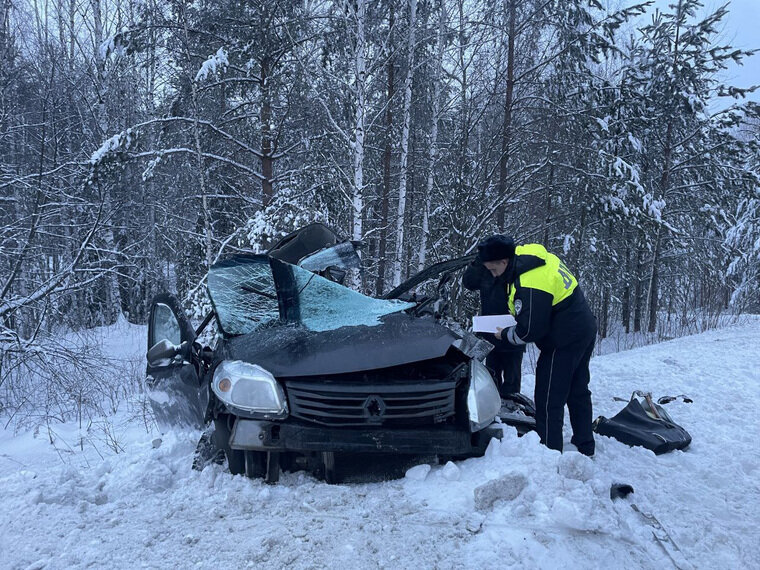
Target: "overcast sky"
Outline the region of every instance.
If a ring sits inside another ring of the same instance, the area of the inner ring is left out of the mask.
[[[760,49],[760,0],[734,0],[729,4],[730,15],[726,27],[725,38],[736,47],[747,49]],[[760,51],[753,56],[746,59],[744,66],[732,66],[729,77],[738,86],[746,87],[760,84]],[[760,89],[752,94],[752,100],[760,102]]]
[[[703,0],[704,6],[703,15],[712,12],[724,4],[728,3],[729,16],[724,21],[724,30],[720,38],[720,44],[743,49],[760,49],[760,0]],[[749,87],[753,85],[760,85],[760,51],[753,56],[745,59],[743,65],[731,65],[727,71],[724,80],[727,84],[739,87]],[[668,5],[677,3],[677,0],[656,0],[650,11],[658,7],[666,11]],[[760,88],[747,98],[760,103]],[[722,98],[720,107],[730,105],[730,99]],[[639,3],[631,1],[630,4]]]

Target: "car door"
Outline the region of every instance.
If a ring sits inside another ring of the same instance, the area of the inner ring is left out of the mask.
[[[146,378],[146,388],[156,420],[162,430],[172,427],[182,427],[201,428],[205,423],[204,419],[208,401],[208,391],[206,386],[201,386],[201,368],[197,352],[193,344],[195,340],[195,333],[176,298],[166,293],[154,298],[151,308],[148,327],[148,343]]]
[[[443,279],[459,270],[463,269],[471,262],[475,259],[475,255],[474,254],[440,262],[427,267],[410,277],[392,290],[381,296],[384,299],[392,299],[401,298],[403,295],[424,282],[433,279]]]

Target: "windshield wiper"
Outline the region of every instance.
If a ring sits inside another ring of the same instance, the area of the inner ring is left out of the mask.
[[[250,293],[254,293],[260,295],[269,299],[277,300],[277,296],[257,288],[250,285],[243,284],[239,286],[243,290]]]

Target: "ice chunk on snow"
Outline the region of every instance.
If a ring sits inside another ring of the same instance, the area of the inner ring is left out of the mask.
[[[431,469],[431,466],[428,464],[421,464],[413,467],[406,471],[405,476],[408,479],[418,481],[424,481]]]
[[[558,470],[559,474],[567,478],[585,482],[589,480],[593,477],[594,469],[594,465],[592,460],[586,456],[579,453],[564,453],[560,458],[558,464]]]
[[[459,468],[456,464],[449,460],[445,465],[442,471],[443,477],[447,480],[452,481],[456,481],[460,479],[461,472]]]
[[[474,489],[474,496],[475,506],[477,510],[489,510],[497,500],[502,500],[511,501],[518,497],[527,486],[528,480],[526,476],[518,473],[508,474],[498,479],[490,481]]]
[[[168,466],[158,461],[151,461],[150,468],[139,474],[137,478],[137,485],[146,492],[150,492],[159,493],[171,488],[175,481],[174,474]]]
[[[590,531],[596,528],[595,520],[586,512],[584,512],[583,506],[562,496],[555,498],[550,510],[551,516],[558,525],[568,528],[585,531]]]

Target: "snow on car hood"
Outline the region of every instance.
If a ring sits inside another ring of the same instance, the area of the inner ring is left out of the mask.
[[[242,360],[260,365],[277,377],[310,376],[348,373],[383,368],[442,357],[458,338],[448,329],[427,318],[416,318],[400,312],[382,317],[379,324],[372,326],[348,326],[326,331],[313,331],[298,325],[275,325],[264,327],[249,334],[225,340],[219,350],[222,359]]]

